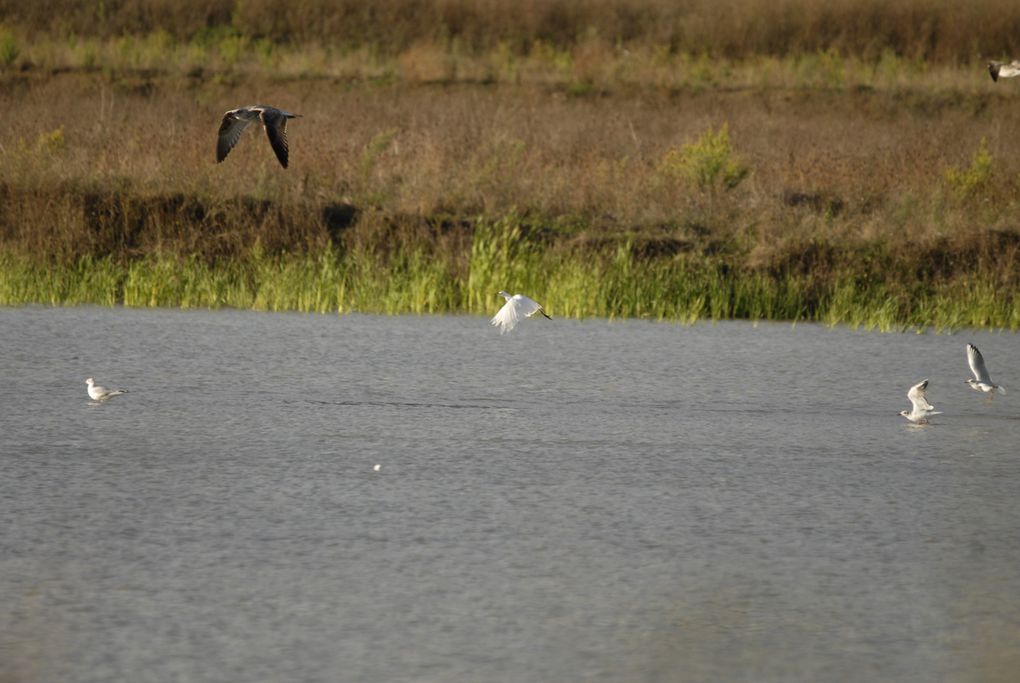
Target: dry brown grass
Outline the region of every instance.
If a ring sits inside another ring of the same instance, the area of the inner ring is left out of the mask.
[[[6,245],[75,253],[96,248],[96,197],[115,196],[122,202],[157,197],[159,209],[127,208],[100,211],[104,221],[138,225],[132,211],[162,227],[129,228],[147,233],[140,247],[236,252],[257,238],[278,248],[302,249],[322,243],[329,207],[355,206],[363,222],[412,217],[502,215],[513,210],[550,229],[575,235],[639,235],[735,244],[755,262],[767,262],[783,244],[819,240],[921,240],[1015,229],[1020,150],[1015,111],[1020,91],[971,72],[967,90],[788,88],[600,90],[573,96],[570,85],[365,84],[315,79],[288,81],[242,76],[220,82],[172,77],[73,72],[55,75],[9,75],[7,115],[0,124],[0,172],[9,200],[1,222]],[[671,151],[724,124],[750,174],[736,189],[710,196],[662,172],[661,161]],[[255,101],[271,102],[305,115],[291,124],[292,165],[284,172],[257,130],[251,129],[223,165],[213,162],[216,125],[224,109]],[[968,197],[955,195],[945,170],[967,167],[984,137],[992,158],[992,176]],[[272,209],[253,209],[261,201]]]
[[[294,0],[284,3],[269,0],[109,0],[99,3],[88,0],[0,0],[0,19],[36,33],[106,37],[164,31],[179,39],[208,39],[211,31],[226,29],[245,36],[306,45],[375,45],[385,51],[400,52],[417,43],[454,41],[469,50],[487,50],[504,43],[517,52],[526,52],[537,42],[566,46],[597,36],[611,44],[665,46],[674,51],[736,57],[759,55],[785,56],[833,49],[845,54],[877,59],[884,51],[929,61],[963,63],[979,55],[1007,54],[1020,50],[1020,6],[1009,0],[975,0],[965,3],[948,0],[747,0],[591,0],[521,0]]]

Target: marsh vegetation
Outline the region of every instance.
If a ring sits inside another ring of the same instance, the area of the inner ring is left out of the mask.
[[[320,311],[490,311],[498,289],[527,290],[555,316],[637,316],[681,320],[727,317],[823,321],[880,327],[1020,327],[1017,204],[1020,175],[1017,84],[989,79],[982,59],[1011,56],[1020,27],[1020,8],[989,0],[959,8],[948,3],[788,2],[676,3],[611,0],[595,3],[345,2],[307,2],[281,14],[278,3],[0,3],[0,73],[7,112],[0,127],[0,303],[123,303],[128,305],[229,306]],[[290,125],[291,168],[282,172],[267,145],[242,142],[222,165],[214,162],[215,131],[223,111],[260,100],[305,115]]]

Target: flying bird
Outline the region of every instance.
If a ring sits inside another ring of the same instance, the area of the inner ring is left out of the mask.
[[[908,412],[907,410],[900,411],[900,415],[912,422],[916,424],[928,424],[927,417],[943,413],[934,411],[934,407],[927,400],[925,394],[929,381],[926,379],[910,388],[907,395],[912,404],[912,410]]]
[[[300,117],[301,116],[266,105],[254,105],[227,111],[224,115],[218,134],[217,149],[217,163],[222,162],[233,148],[246,127],[255,120],[261,121],[270,143],[281,165],[287,169],[289,152],[286,130],[286,123],[288,119]]]
[[[1014,60],[1008,63],[1002,62],[989,62],[988,66],[988,70],[993,82],[998,80],[999,77],[1008,78],[1020,76],[1020,60]]]
[[[117,395],[128,393],[125,389],[109,389],[95,384],[94,379],[90,377],[85,380],[88,387],[87,391],[90,398],[96,401],[103,401]]]
[[[530,317],[539,312],[548,319],[551,319],[539,303],[528,297],[521,294],[511,295],[503,290],[497,294],[503,296],[506,302],[503,306],[490,321],[491,325],[500,327],[500,335],[510,331],[515,328],[522,318]]]
[[[974,390],[989,394],[989,401],[993,398],[994,394],[990,393],[996,390],[1001,394],[1006,394],[1006,389],[993,383],[984,362],[983,356],[975,345],[967,344],[967,350],[968,360],[971,371],[974,375],[974,379],[969,379],[965,382]]]

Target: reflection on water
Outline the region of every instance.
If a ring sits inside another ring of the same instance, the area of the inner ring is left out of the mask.
[[[539,321],[500,338],[481,318],[269,315],[252,313],[33,308],[0,311],[6,389],[0,400],[0,593],[0,680],[530,681],[1008,681],[1020,670],[1020,490],[1020,337],[988,334],[884,335],[808,326],[725,324],[684,327],[643,322]],[[988,404],[965,385],[967,341],[978,343],[997,382],[1017,390]],[[900,418],[909,386],[927,376],[929,400],[946,413],[920,428]],[[94,407],[82,381],[87,377],[131,392]]]

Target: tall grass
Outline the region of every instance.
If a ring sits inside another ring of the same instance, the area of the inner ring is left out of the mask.
[[[495,293],[501,289],[529,292],[553,315],[563,317],[633,317],[684,322],[729,319],[813,321],[878,329],[988,327],[1020,330],[1020,298],[1015,287],[1004,291],[996,282],[1002,276],[987,269],[926,281],[889,269],[885,278],[861,278],[862,265],[846,258],[835,273],[820,269],[807,272],[738,269],[720,259],[692,258],[685,255],[650,257],[639,255],[630,242],[599,251],[562,245],[551,246],[528,236],[518,216],[481,222],[472,239],[466,273],[457,266],[457,253],[431,251],[421,246],[394,249],[385,254],[362,249],[344,250],[329,248],[317,253],[285,256],[256,253],[243,260],[229,259],[210,264],[194,257],[148,256],[124,262],[115,259],[86,257],[60,266],[43,266],[28,257],[0,252],[0,306],[34,303],[218,308],[227,307],[274,311],[414,313],[466,312],[486,315],[499,305]]]

